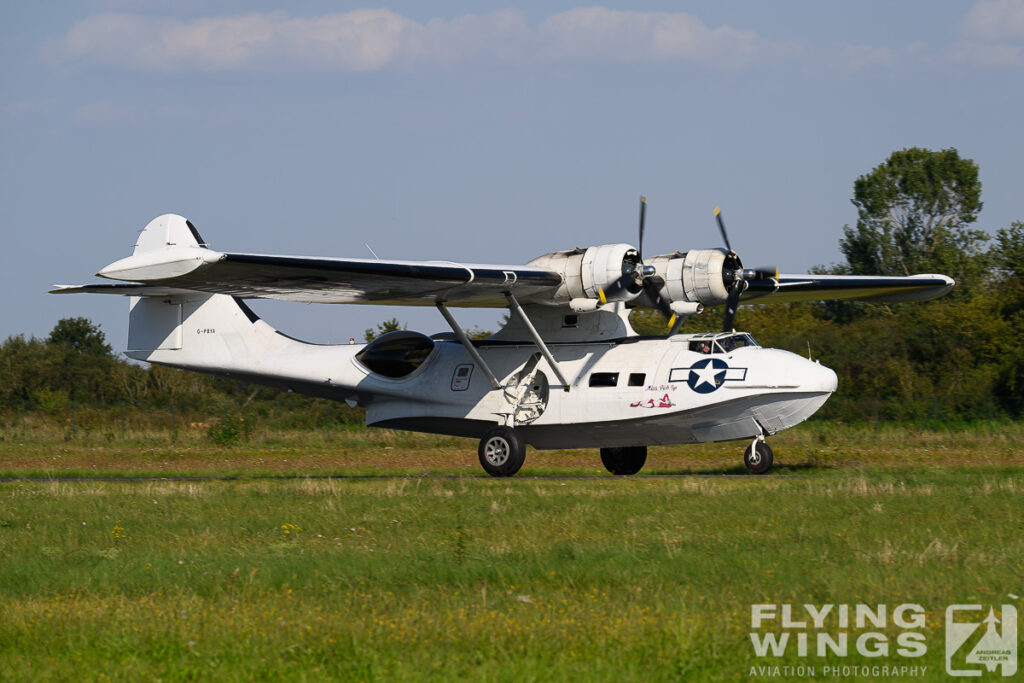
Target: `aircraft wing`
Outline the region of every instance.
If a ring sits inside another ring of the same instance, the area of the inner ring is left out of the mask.
[[[903,302],[936,298],[948,292],[955,284],[953,279],[944,275],[932,274],[901,277],[895,276],[858,276],[846,275],[782,274],[776,279],[749,280],[747,289],[743,294],[742,303],[782,303],[844,299],[889,303]]]
[[[144,296],[167,297],[194,294],[194,292],[186,289],[139,284],[120,283],[116,284],[103,284],[77,285],[54,285],[49,294],[86,293],[115,294],[134,296]]]
[[[336,303],[390,305],[432,305],[439,301],[462,307],[507,307],[506,291],[527,302],[536,295],[551,293],[563,283],[561,275],[551,270],[521,265],[488,265],[433,261],[408,261],[309,257],[217,252],[203,247],[180,247],[143,252],[113,263],[99,272],[101,276],[130,282],[112,289],[97,285],[86,291],[133,294],[131,287],[144,287],[148,295],[163,295],[153,287],[175,291],[218,293],[243,298],[265,298],[310,303]]]

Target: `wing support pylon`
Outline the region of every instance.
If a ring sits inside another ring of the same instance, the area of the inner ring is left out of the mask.
[[[436,306],[451,328],[453,332],[464,347],[485,374],[493,389],[502,389],[501,384],[472,343],[472,342],[461,327],[448,310],[444,302],[437,301]]]
[[[508,301],[510,309],[520,318],[538,348],[562,384],[564,391],[569,392],[570,386],[553,356],[527,315],[515,297],[510,291],[505,294]]]

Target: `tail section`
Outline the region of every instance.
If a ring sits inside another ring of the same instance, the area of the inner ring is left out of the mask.
[[[127,356],[136,359],[198,369],[213,367],[221,368],[248,364],[251,360],[282,349],[287,341],[261,320],[242,302],[227,295],[208,294],[204,295],[165,297],[131,297]]]
[[[273,330],[265,324],[257,328],[258,317],[242,302],[226,295],[193,293],[183,293],[175,296],[132,296],[130,302],[129,329],[127,355],[136,359],[194,368],[205,366],[222,367],[230,361],[239,362],[275,343]],[[180,215],[164,214],[152,220],[140,233],[130,259],[137,261],[156,252],[184,249],[205,249],[207,245],[192,223]]]
[[[367,375],[350,360],[361,347],[310,344],[287,337],[260,319],[242,300],[226,294],[214,294],[161,283],[224,257],[208,247],[194,226],[182,216],[167,213],[151,221],[139,235],[132,255],[105,267],[99,274],[123,283],[55,287],[54,293],[86,292],[129,295],[130,300],[127,356],[133,359],[224,376],[329,398],[346,399],[356,394],[356,385]]]

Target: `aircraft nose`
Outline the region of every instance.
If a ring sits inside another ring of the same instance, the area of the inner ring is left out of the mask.
[[[809,388],[815,391],[819,391],[832,393],[837,389],[838,383],[837,375],[832,369],[825,366],[816,361],[813,363],[814,367],[808,382]]]

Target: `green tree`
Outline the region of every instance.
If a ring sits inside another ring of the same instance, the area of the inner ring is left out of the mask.
[[[81,317],[63,318],[55,325],[47,340],[48,345],[63,346],[76,353],[95,356],[109,355],[112,350],[110,345],[106,343],[104,333],[88,319]]]
[[[982,207],[978,166],[972,160],[961,158],[955,148],[935,151],[913,147],[892,153],[886,161],[855,181],[853,203],[859,212],[856,227],[845,227],[840,247],[847,261],[845,271],[855,274],[901,275],[912,273],[945,271],[959,280],[975,277],[983,270],[978,258],[988,235],[971,227]]]
[[[630,325],[638,335],[649,336],[666,335],[669,330],[665,318],[659,310],[647,308],[635,308],[630,311],[629,318]]]
[[[50,378],[57,374],[52,370],[53,360],[48,345],[35,338],[26,340],[22,334],[7,338],[0,346],[0,403],[7,407],[22,405],[32,400],[42,391],[51,390]]]
[[[1024,286],[1024,221],[1014,221],[1009,227],[1000,229],[996,232],[995,243],[991,251],[991,261],[994,268],[1010,282],[1019,286]]]
[[[371,342],[375,339],[387,333],[406,329],[406,325],[402,323],[396,318],[392,318],[377,324],[375,329],[371,328],[367,328],[364,333],[364,338],[367,343]]]
[[[990,259],[994,269],[994,279],[992,283],[990,296],[996,301],[997,315],[1008,328],[1007,343],[1001,350],[1002,365],[998,370],[995,390],[998,401],[1009,414],[1024,414],[1024,221],[1014,221],[1011,225],[996,232],[995,243],[990,251]]]
[[[113,379],[118,361],[112,354],[110,345],[106,343],[104,333],[87,318],[65,318],[58,321],[45,343],[51,359],[51,376],[46,380],[51,388],[63,391],[74,401],[86,401],[102,403],[121,398],[123,394],[121,388]]]

